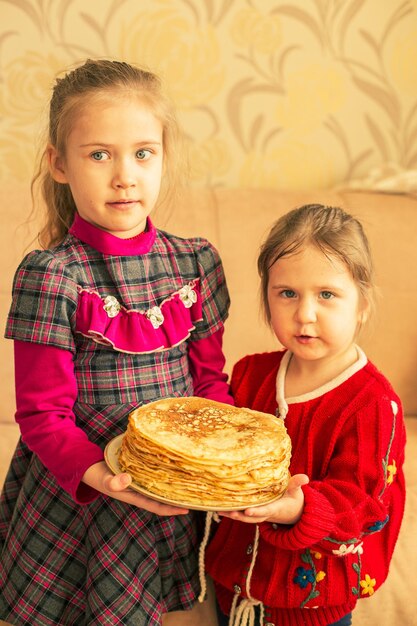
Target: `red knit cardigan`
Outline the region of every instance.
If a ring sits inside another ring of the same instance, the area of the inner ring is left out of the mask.
[[[306,473],[311,481],[304,487],[305,505],[301,519],[294,525],[260,523],[256,560],[250,578],[250,596],[263,602],[265,609],[265,623],[287,626],[301,625],[320,626],[336,621],[352,610],[358,599],[371,596],[386,578],[403,516],[405,497],[405,485],[403,471],[405,430],[400,400],[382,374],[365,358],[365,365],[346,380],[316,397],[312,394],[287,400],[289,408],[285,423],[292,442],[291,474]],[[215,582],[218,599],[224,612],[228,614],[235,593],[247,598],[247,576],[252,564],[256,526],[223,518],[220,523],[206,551],[206,568]],[[231,384],[236,405],[277,414],[276,379],[283,352],[250,355],[237,363],[233,371]]]

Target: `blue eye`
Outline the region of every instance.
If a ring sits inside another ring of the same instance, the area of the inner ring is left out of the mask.
[[[136,152],[136,157],[140,160],[146,160],[150,157],[151,153],[151,151],[146,149],[141,149]]]
[[[293,290],[289,289],[286,289],[281,292],[281,296],[285,298],[294,298],[296,294],[295,293]]]
[[[91,156],[93,160],[100,161],[104,160],[107,158],[107,154],[103,151],[98,151],[93,153],[92,152]]]
[[[334,294],[329,291],[322,291],[321,294],[320,294],[323,299],[328,300],[333,298],[334,296]]]

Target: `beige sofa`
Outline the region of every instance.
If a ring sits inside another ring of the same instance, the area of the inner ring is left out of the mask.
[[[182,235],[204,235],[217,246],[223,259],[232,300],[230,316],[226,324],[225,345],[228,372],[236,360],[247,353],[276,349],[274,337],[262,322],[258,313],[258,278],[256,272],[256,259],[259,243],[275,219],[292,207],[311,202],[338,205],[359,217],[367,230],[373,249],[380,292],[379,311],[372,328],[361,342],[368,355],[390,380],[402,399],[407,417],[408,442],[406,467],[408,492],[405,520],[388,581],[375,596],[360,603],[354,618],[354,626],[417,626],[417,599],[414,590],[414,573],[417,568],[417,426],[417,327],[416,321],[417,301],[417,249],[416,245],[417,223],[417,199],[407,195],[342,191],[311,191],[241,190],[193,190],[185,195],[180,206],[167,220],[157,216],[155,221],[160,226]],[[23,220],[28,204],[27,193],[10,189],[2,192],[0,215],[5,226],[1,230],[0,250],[3,274],[0,295],[2,328],[10,300],[10,287],[13,273],[22,253],[25,230],[17,227]],[[17,430],[13,422],[14,402],[12,352],[11,343],[1,339],[0,385],[3,402],[0,417],[0,478],[2,482],[17,436]],[[8,201],[13,200],[12,211]]]

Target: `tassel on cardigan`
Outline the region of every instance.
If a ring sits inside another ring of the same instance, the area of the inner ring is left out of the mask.
[[[255,532],[254,547],[251,562],[246,580],[246,591],[247,597],[242,599],[238,605],[240,594],[236,592],[232,603],[229,620],[229,626],[255,626],[255,607],[260,606],[260,624],[263,624],[264,616],[264,606],[262,602],[252,597],[250,593],[250,583],[256,560],[259,543],[259,528],[256,524]],[[208,512],[206,516],[204,536],[199,551],[199,573],[201,589],[198,599],[200,603],[205,600],[207,589],[207,584],[205,572],[205,550],[209,539],[212,521],[219,522],[219,516],[213,512]]]

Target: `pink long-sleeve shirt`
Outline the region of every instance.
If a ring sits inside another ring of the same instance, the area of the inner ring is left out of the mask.
[[[91,442],[83,430],[76,425],[74,413],[72,409],[77,397],[77,386],[71,352],[52,346],[20,341],[14,341],[15,363],[15,379],[17,408],[15,418],[19,425],[23,441],[38,455],[42,462],[52,473],[63,488],[70,493],[75,500],[81,503],[91,501],[98,493],[81,481],[83,476],[90,466],[104,459],[103,449]],[[222,348],[223,330],[218,330],[210,337],[191,343],[189,349],[189,357],[194,386],[194,394],[229,404],[233,403],[227,383],[227,374],[223,373],[224,359]]]

